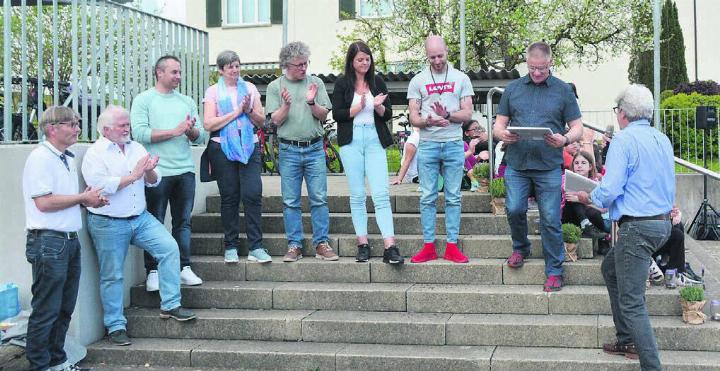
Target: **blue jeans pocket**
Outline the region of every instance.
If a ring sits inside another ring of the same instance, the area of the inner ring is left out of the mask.
[[[33,234],[28,233],[27,238],[25,256],[26,254],[26,260],[31,264],[33,264],[37,258],[38,254],[38,250],[37,237]]]
[[[43,259],[61,259],[65,251],[66,247],[67,240],[65,238],[53,236],[40,236],[40,254]]]

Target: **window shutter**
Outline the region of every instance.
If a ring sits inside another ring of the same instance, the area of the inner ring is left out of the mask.
[[[356,17],[356,13],[355,4],[356,0],[339,0],[339,19],[342,20],[354,19]]]
[[[206,28],[215,27],[222,27],[222,0],[206,0]]]
[[[271,24],[282,24],[283,22],[283,0],[271,0],[271,7],[270,14]]]

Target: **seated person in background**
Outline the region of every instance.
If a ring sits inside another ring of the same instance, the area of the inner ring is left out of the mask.
[[[594,237],[601,238],[605,236],[609,231],[604,222],[602,215],[604,211],[597,208],[593,205],[585,205],[578,202],[577,196],[564,194],[563,199],[565,202],[562,212],[562,222],[575,224],[581,227],[583,231],[583,237]],[[599,182],[600,178],[597,174],[594,162],[591,155],[584,151],[579,151],[574,156],[569,170]],[[563,192],[564,190],[564,181],[563,183]]]
[[[470,191],[475,192],[479,187],[479,183],[473,174],[473,168],[478,161],[487,161],[489,157],[488,148],[488,138],[487,133],[483,127],[479,124],[477,120],[470,120],[462,125],[464,145],[464,156],[465,160],[464,165],[465,175],[470,181],[471,186]]]
[[[403,183],[419,183],[418,179],[417,158],[416,154],[419,141],[419,129],[414,127],[413,130],[405,143],[403,149],[403,154],[401,160],[401,166],[397,176],[390,184],[395,185]]]
[[[702,284],[703,279],[694,272],[685,260],[684,234],[684,226],[682,222],[682,215],[677,205],[674,205],[671,211],[671,217],[672,227],[670,236],[667,242],[653,254],[653,259],[649,271],[649,279],[656,284],[661,284],[664,280],[664,273],[669,269],[676,269],[675,282],[677,286],[686,286],[696,284]]]
[[[571,169],[573,160],[576,154],[578,153],[580,146],[579,142],[575,141],[577,142],[572,142],[565,146],[563,150],[563,169]]]

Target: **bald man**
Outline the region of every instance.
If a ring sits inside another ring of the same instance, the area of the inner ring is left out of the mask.
[[[438,193],[438,176],[442,173],[444,180],[445,204],[445,217],[447,236],[447,242],[444,259],[459,263],[466,263],[469,259],[456,247],[460,226],[461,199],[460,188],[462,179],[464,162],[464,147],[462,139],[462,123],[471,119],[473,90],[469,77],[449,64],[447,60],[448,49],[442,37],[433,35],[426,39],[425,50],[429,65],[411,80],[408,89],[407,97],[409,101],[410,121],[412,125],[420,129],[420,140],[417,152],[422,194],[420,201],[421,222],[423,229],[424,246],[420,252],[411,258],[412,263],[421,263],[437,259],[435,240],[436,201]]]

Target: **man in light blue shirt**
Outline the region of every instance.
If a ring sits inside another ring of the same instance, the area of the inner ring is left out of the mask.
[[[605,258],[601,267],[608,291],[617,335],[617,342],[603,345],[605,353],[624,355],[628,358],[635,359],[639,358],[642,370],[662,370],[655,338],[649,319],[645,299],[645,285],[652,254],[666,242],[671,232],[670,212],[674,203],[675,180],[673,148],[668,138],[649,124],[653,113],[653,97],[649,90],[641,85],[631,85],[618,96],[614,109],[621,132],[615,135],[609,150],[606,163],[606,174],[599,186],[589,195],[584,192],[568,192],[578,197],[579,202],[609,209],[611,219],[618,222],[618,241]]]

